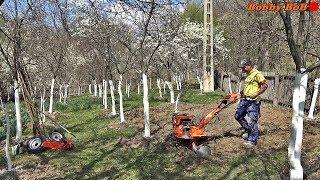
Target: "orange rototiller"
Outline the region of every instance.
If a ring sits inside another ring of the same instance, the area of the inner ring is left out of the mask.
[[[238,93],[233,93],[226,96],[217,107],[213,108],[211,112],[210,112],[203,118],[199,120],[197,120],[195,116],[190,114],[177,114],[173,115],[172,120],[174,130],[174,134],[177,139],[187,141],[188,143],[189,148],[192,148],[195,152],[205,156],[210,155],[211,151],[210,151],[209,147],[198,144],[204,139],[207,139],[208,137],[205,132],[205,126],[220,112],[225,108],[234,103],[240,98],[240,94]]]

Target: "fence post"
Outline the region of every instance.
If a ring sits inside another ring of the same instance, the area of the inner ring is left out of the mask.
[[[279,79],[279,75],[275,75],[274,78],[274,92],[273,101],[273,105],[277,106],[279,102],[279,97],[280,99],[279,94],[279,84],[280,86]]]

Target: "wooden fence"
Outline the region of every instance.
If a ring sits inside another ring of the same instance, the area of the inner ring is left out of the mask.
[[[275,105],[279,105],[292,106],[292,96],[294,79],[294,75],[276,75],[275,73],[269,72],[262,72],[262,73],[265,77],[267,80],[268,88],[265,93],[264,92],[261,96],[263,100],[271,102]],[[229,91],[228,81],[229,75],[219,72],[216,74],[219,76],[217,84],[222,90],[228,93]],[[309,79],[308,82],[306,101],[305,108],[307,111],[309,108],[311,103],[312,95],[314,87],[314,79]],[[233,92],[237,92],[239,87],[239,79],[237,76],[231,75],[230,74],[232,90]],[[241,80],[241,87],[242,89],[243,85],[245,77],[244,76]],[[316,109],[319,109],[320,105],[319,99],[316,105]]]

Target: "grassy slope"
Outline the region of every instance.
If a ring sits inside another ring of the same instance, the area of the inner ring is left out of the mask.
[[[59,172],[58,178],[75,179],[98,179],[104,177],[112,179],[197,179],[232,179],[236,177],[243,179],[280,179],[279,174],[279,170],[286,162],[286,149],[275,153],[271,157],[249,153],[244,156],[239,156],[231,157],[229,161],[221,163],[204,160],[194,160],[194,156],[187,157],[185,161],[188,163],[194,163],[195,167],[191,170],[187,170],[184,166],[174,161],[175,152],[169,152],[160,144],[153,143],[148,150],[142,148],[132,149],[127,149],[120,146],[118,142],[120,137],[130,137],[137,133],[135,129],[128,127],[121,131],[116,131],[107,127],[110,122],[119,122],[118,118],[109,119],[104,116],[98,99],[89,96],[71,97],[67,106],[57,105],[56,109],[61,112],[60,122],[77,135],[75,142],[76,146],[74,150],[70,151],[49,151],[36,155],[25,154],[14,158],[14,165],[28,165],[27,167],[34,168],[39,164],[48,164]],[[222,92],[201,95],[196,91],[188,91],[182,101],[194,103],[212,103],[221,97]],[[142,107],[142,97],[135,95],[125,101],[126,110]],[[156,106],[168,99],[168,96],[163,100],[159,101],[154,97],[156,93],[152,93],[151,102],[151,106]],[[46,176],[49,179],[54,178],[58,175],[53,173]]]

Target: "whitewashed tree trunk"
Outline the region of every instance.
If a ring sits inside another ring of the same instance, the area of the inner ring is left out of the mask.
[[[62,103],[63,94],[62,91],[62,85],[60,85],[59,90],[59,102]]]
[[[115,103],[114,90],[114,86],[112,80],[109,80],[110,90],[111,97],[112,101],[112,110],[111,115],[116,115]]]
[[[19,91],[19,85],[17,80],[14,80],[14,89],[15,101],[15,105],[16,121],[16,141],[19,142],[20,142],[20,141],[22,137],[22,124],[20,104]]]
[[[11,85],[7,93],[7,102],[11,101],[10,100],[10,94],[12,86],[11,88]]]
[[[12,170],[12,162],[10,156],[9,150],[10,144],[10,126],[7,110],[5,106],[4,108],[5,119],[6,127],[6,136],[5,151],[7,163],[7,170],[10,171]]]
[[[150,128],[149,111],[149,107],[148,90],[147,77],[143,72],[143,78],[142,76],[143,82],[143,97],[144,113],[144,122],[145,126],[144,131],[145,129],[144,133],[144,137],[149,138],[150,138]]]
[[[92,91],[91,86],[93,85],[89,84],[89,94],[92,94]]]
[[[308,118],[312,119],[315,117],[313,116],[316,102],[318,94],[319,87],[320,81],[320,79],[315,79],[314,90],[311,104],[308,116]]]
[[[53,111],[53,102],[54,88],[55,79],[53,77],[51,85],[50,98],[49,111],[50,115]]]
[[[165,82],[167,85],[170,91],[170,93],[171,101],[169,102],[174,103],[175,103],[174,96],[174,90],[171,82],[165,81]]]
[[[298,180],[303,179],[303,169],[301,165],[301,150],[303,134],[303,120],[305,103],[307,83],[308,79],[308,75],[304,74],[298,73],[295,78],[294,85],[292,105],[293,110],[292,121],[292,126],[291,130],[290,141],[288,149],[288,155],[290,162],[291,167],[290,172],[290,179]],[[304,69],[302,69],[303,73]]]
[[[125,122],[124,114],[123,105],[123,96],[121,87],[122,85],[122,75],[120,75],[120,77],[118,87],[119,101],[120,109],[120,113],[119,111],[120,115],[120,122],[123,123]]]
[[[104,102],[104,109],[107,109],[108,105],[107,98],[107,81],[104,80],[104,89],[103,87],[104,91],[104,98],[103,96]]]
[[[180,75],[178,77],[178,82],[179,90],[181,90],[182,86],[182,79]]]
[[[180,112],[178,110],[178,103],[180,99],[181,93],[181,92],[177,95],[175,105],[175,113],[176,113]]]
[[[230,75],[228,78],[228,81],[229,93],[234,93],[232,91],[231,80]]]
[[[138,83],[137,91],[138,89],[138,95],[140,95],[140,80]]]
[[[128,99],[130,96],[130,91],[131,85],[131,81],[130,79],[128,86]]]
[[[166,92],[166,84],[167,83],[163,82],[163,93],[165,96]]]
[[[44,118],[46,118],[44,114],[43,114],[45,111],[45,96],[46,90],[44,86],[42,97],[42,101],[41,106],[42,104],[41,108],[42,114],[41,113],[42,117],[42,122],[39,123],[44,123],[46,119]]]
[[[78,89],[78,96],[82,95],[81,94],[81,86],[79,84]]]
[[[102,92],[102,85],[100,84],[98,84],[99,96],[101,98],[103,93]]]
[[[197,78],[197,79],[200,86],[200,90],[202,94],[203,92],[203,84],[202,77],[201,79],[198,75]]]
[[[181,90],[179,88],[179,84],[177,76],[173,76],[174,79],[176,84],[176,89],[179,90]]]
[[[149,78],[149,85],[150,86],[149,89],[151,90],[152,89],[152,80],[151,77]],[[151,75],[150,75],[151,76]]]
[[[162,89],[160,83],[161,81],[158,77],[157,81],[157,85],[159,90],[159,94],[160,98],[164,97],[162,95]]]
[[[68,85],[65,85],[64,88],[65,92],[64,93],[64,104],[66,104],[66,100],[68,95]]]
[[[126,80],[125,90],[127,91],[125,91],[127,96],[128,92],[128,80]]]
[[[94,96],[97,97],[98,93],[97,95],[98,91],[97,93],[97,88],[96,79],[94,82]]]
[[[4,106],[1,95],[0,98],[0,105],[3,110],[4,108]]]

